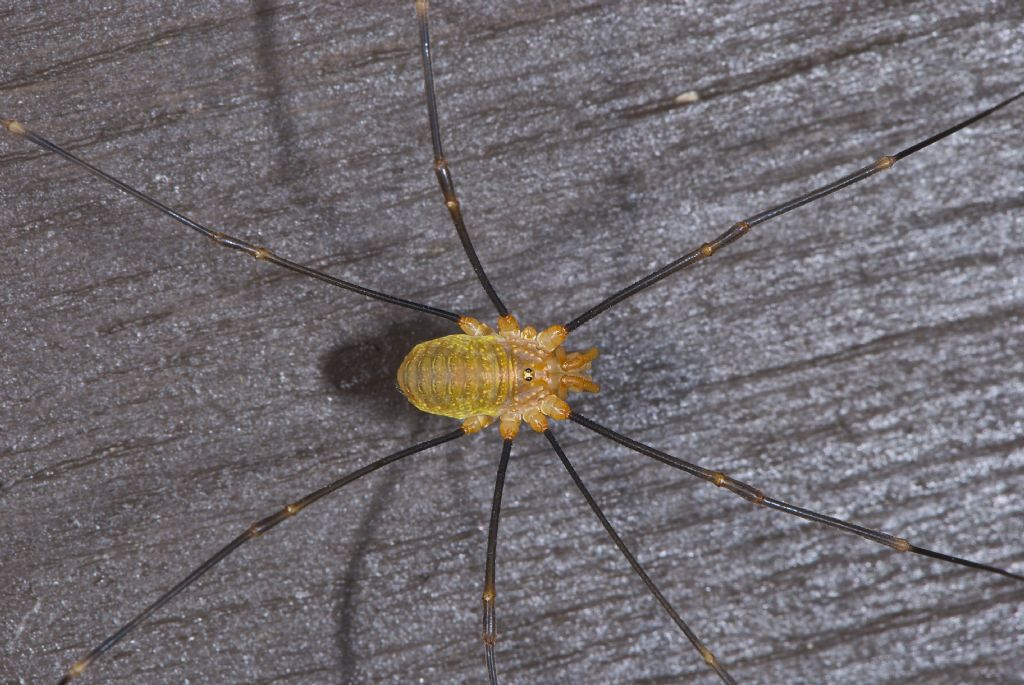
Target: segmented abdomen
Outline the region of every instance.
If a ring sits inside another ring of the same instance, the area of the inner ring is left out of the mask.
[[[461,419],[480,414],[495,416],[507,399],[510,392],[512,365],[508,352],[495,336],[473,336],[457,334],[426,341],[415,346],[404,359],[398,371],[398,383],[401,390],[414,406],[425,412]]]

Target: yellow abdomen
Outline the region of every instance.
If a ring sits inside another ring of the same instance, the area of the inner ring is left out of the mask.
[[[397,378],[400,389],[413,405],[424,412],[461,419],[476,415],[497,416],[499,410],[508,400],[513,384],[513,364],[508,350],[498,337],[492,335],[476,336],[457,334],[426,341],[415,346],[404,359],[399,369]]]

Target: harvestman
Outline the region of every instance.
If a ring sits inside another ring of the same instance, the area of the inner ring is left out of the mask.
[[[466,346],[486,342],[487,350],[501,360],[501,373],[474,361],[459,367],[460,360],[477,352],[418,346],[419,362],[411,352],[398,381],[409,399],[423,410],[464,419],[458,428],[371,463],[313,492],[255,523],[70,668],[60,682],[67,683],[83,673],[89,665],[170,600],[247,541],[261,535],[324,496],[388,464],[481,429],[498,418],[503,442],[495,485],[488,536],[483,599],[483,634],[490,682],[497,683],[494,646],[497,635],[495,565],[498,527],[505,474],[521,421],[543,433],[573,481],[623,556],[710,669],[725,683],[733,683],[724,662],[715,656],[665,597],[611,526],[557,441],[548,419],[569,420],[639,453],[725,489],[751,502],[848,532],[901,552],[908,552],[1024,581],[1024,576],[989,565],[916,546],[906,540],[774,499],[755,487],[708,468],[682,460],[623,435],[569,409],[565,401],[568,390],[596,392],[598,388],[589,375],[591,361],[598,355],[595,349],[582,353],[565,353],[562,344],[570,333],[619,303],[671,275],[708,258],[762,223],[892,167],[895,163],[1024,97],[1024,91],[947,129],[799,197],[736,222],[721,235],[605,298],[564,325],[554,325],[541,332],[529,327],[520,328],[493,287],[475,251],[463,221],[453,177],[443,151],[432,72],[426,0],[417,0],[416,5],[435,172],[447,207],[466,254],[480,282],[499,315],[497,334],[480,322],[452,312],[369,289],[288,260],[269,249],[203,226],[92,166],[13,120],[0,119],[8,131],[66,159],[223,246],[368,297],[449,320],[464,332],[451,338]],[[489,393],[495,397],[481,404],[480,396]]]

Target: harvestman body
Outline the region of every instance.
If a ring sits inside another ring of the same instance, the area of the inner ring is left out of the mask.
[[[675,457],[616,432],[572,411],[567,401],[570,391],[598,392],[589,372],[598,350],[568,353],[562,345],[570,333],[620,302],[681,270],[705,260],[764,222],[891,168],[897,162],[1006,106],[1023,96],[1021,92],[974,116],[909,147],[799,197],[737,222],[722,234],[605,299],[564,325],[556,324],[540,331],[530,327],[520,328],[489,281],[465,227],[450,168],[443,151],[433,79],[426,0],[416,2],[435,171],[447,207],[470,262],[499,315],[497,331],[469,317],[359,286],[281,257],[269,249],[202,225],[92,166],[10,118],[0,121],[11,133],[67,159],[217,243],[315,279],[389,303],[445,319],[458,325],[463,332],[422,343],[409,352],[398,373],[398,383],[409,401],[424,411],[463,420],[458,428],[378,460],[312,492],[251,526],[70,668],[60,682],[67,683],[79,676],[95,661],[151,615],[244,543],[259,536],[319,499],[383,466],[481,429],[498,419],[503,446],[496,479],[487,547],[487,559],[483,597],[483,632],[490,683],[498,683],[495,660],[496,624],[496,544],[505,472],[521,422],[544,434],[584,498],[635,572],[712,671],[725,683],[735,682],[724,663],[706,646],[657,587],[609,523],[555,438],[548,419],[569,420],[642,454],[734,493],[747,501],[854,534],[897,551],[914,553],[1024,582],[1024,576],[1000,568],[919,547],[906,540],[774,499],[755,487],[724,474]]]

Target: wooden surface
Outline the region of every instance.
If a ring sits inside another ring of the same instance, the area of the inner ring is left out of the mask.
[[[253,520],[344,472],[452,426],[412,410],[397,393],[392,373],[414,342],[450,331],[444,323],[331,289],[215,247],[19,140],[0,140],[3,399],[0,468],[0,683],[54,683],[66,667]],[[584,414],[676,454],[729,472],[780,498],[908,537],[914,543],[1024,571],[1024,177],[1021,103],[873,180],[764,226],[705,265],[678,276],[583,327],[571,342],[604,350],[595,374],[605,390],[574,405]],[[441,118],[467,221],[495,285],[525,323],[564,322],[619,286],[678,255],[740,218],[901,148],[1019,90],[1024,67],[1024,7],[1017,1],[938,3],[612,2],[437,2],[433,11]],[[460,250],[432,177],[412,2],[131,4],[23,2],[0,13],[0,116],[14,117],[194,217],[370,287],[490,319],[493,315]],[[487,511],[500,444],[494,430],[435,450],[346,489],[238,553],[98,662],[81,683],[484,683],[479,618]],[[557,433],[611,518],[670,598],[741,683],[1024,683],[1024,586],[901,554],[751,506],[567,425]],[[499,667],[505,683],[716,683],[616,553],[542,439],[527,434],[514,448],[498,554]],[[674,107],[672,98],[695,89],[699,103]]]

